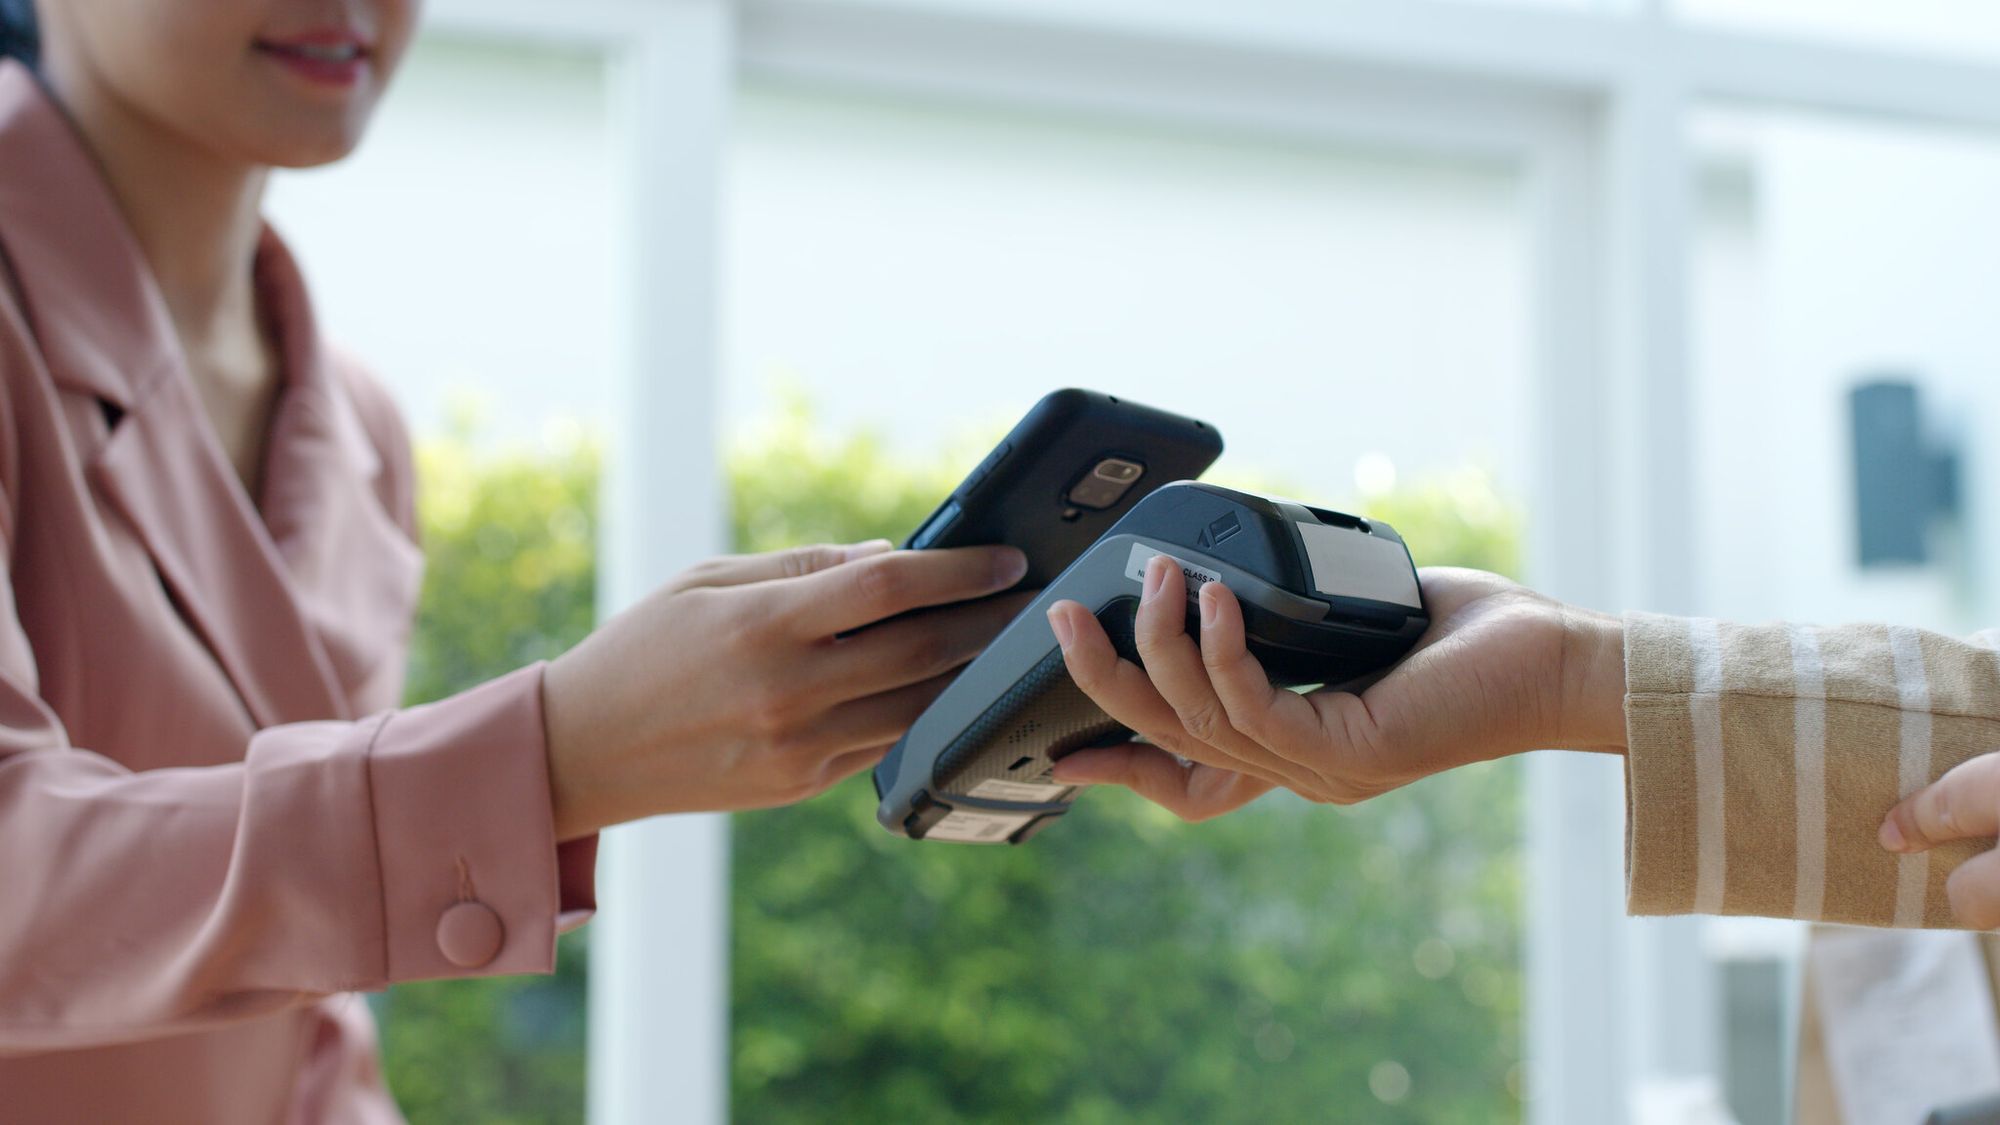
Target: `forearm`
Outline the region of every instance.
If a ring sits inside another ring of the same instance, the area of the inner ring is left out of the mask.
[[[1873,925],[1954,926],[1943,878],[1977,848],[1952,844],[1926,856],[1897,857],[1880,847],[1876,831],[1891,805],[1960,762],[2000,746],[2000,667],[1990,650],[1933,633],[1883,626],[1740,625],[1636,614],[1626,619],[1629,908],[1640,915],[1692,912],[1778,916]]]

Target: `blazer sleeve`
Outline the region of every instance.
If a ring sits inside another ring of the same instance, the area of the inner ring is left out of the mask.
[[[1707,913],[1759,915],[1877,926],[1953,928],[1944,879],[1958,864],[1987,849],[1991,842],[1963,841],[1908,857],[1889,853],[1877,844],[1878,825],[1896,802],[1968,759],[2000,748],[2000,659],[1984,637],[1962,640],[1915,629],[1868,624],[1826,628],[1786,624],[1742,625],[1634,613],[1626,618],[1628,908],[1635,914]]]
[[[327,994],[420,979],[549,971],[559,928],[580,922],[592,907],[592,839],[561,846],[554,840],[538,664],[441,702],[356,721],[283,725],[256,733],[232,764],[135,772],[71,742],[62,723],[39,696],[37,663],[17,615],[11,578],[0,566],[0,1053],[34,1052],[146,1039],[271,1012]],[[0,521],[10,560],[19,495],[8,379],[0,378]],[[0,331],[0,375],[24,362]]]

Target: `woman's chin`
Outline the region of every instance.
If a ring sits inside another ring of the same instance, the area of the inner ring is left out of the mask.
[[[228,152],[247,163],[282,168],[308,168],[334,162],[352,153],[364,136],[382,92],[379,82],[372,81],[344,89],[311,86],[287,74],[270,74],[268,68],[251,82],[235,82],[205,94],[201,108],[208,123],[209,147]],[[203,130],[190,124],[186,131],[198,138]]]
[[[313,147],[301,146],[291,146],[281,152],[275,152],[257,162],[269,167],[292,169],[308,169],[335,163],[349,155],[358,144],[358,137],[354,142]]]
[[[298,169],[317,167],[338,161],[352,153],[359,144],[365,131],[365,121],[317,128],[296,128],[268,131],[250,143],[235,146],[248,162],[271,167]]]

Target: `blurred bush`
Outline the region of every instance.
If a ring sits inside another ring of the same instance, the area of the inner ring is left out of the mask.
[[[1518,774],[1502,764],[1437,778],[1354,809],[1334,810],[1276,794],[1235,816],[1190,827],[1122,792],[1092,792],[1062,824],[1021,849],[917,845],[880,832],[865,777],[800,806],[734,818],[731,1095],[735,1118],[754,1122],[1064,1120],[1491,1122],[1518,1117],[1520,1030]],[[461,437],[422,451],[430,574],[413,654],[411,699],[430,699],[560,650],[589,627],[595,453],[585,444],[543,455],[475,455]],[[583,942],[570,936],[557,977],[397,986],[383,1001],[385,1056],[392,1086],[414,1122],[578,1120],[582,1112]],[[868,434],[831,439],[795,401],[735,446],[728,465],[739,550],[905,535],[982,450],[974,444],[934,465],[911,465]],[[1518,533],[1510,512],[1474,473],[1367,500],[1361,507],[1401,529],[1421,561],[1513,570]]]

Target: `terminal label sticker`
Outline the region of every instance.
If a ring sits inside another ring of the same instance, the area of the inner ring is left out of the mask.
[[[1037,784],[994,779],[988,779],[980,782],[968,791],[968,796],[981,799],[1022,803],[1047,803],[1056,800],[1071,787],[1057,784]]]
[[[1033,821],[1037,814],[1000,813],[960,808],[953,810],[925,833],[923,838],[928,841],[976,843],[1003,843],[1016,832]]]
[[[1222,576],[1220,572],[1192,564],[1173,556],[1169,556],[1177,564],[1185,579],[1187,596],[1191,601],[1197,598],[1201,587],[1210,582],[1222,582]],[[1152,558],[1163,553],[1143,544],[1133,544],[1125,571],[1127,577],[1143,585],[1146,567]]]

